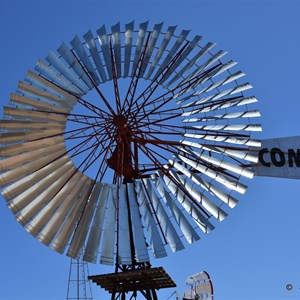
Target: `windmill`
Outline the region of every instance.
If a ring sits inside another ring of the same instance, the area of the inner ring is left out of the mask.
[[[189,289],[185,291],[182,300],[192,299],[195,300],[203,299],[210,300],[214,300],[214,296],[213,285],[209,275],[206,271],[203,271],[198,273],[194,275],[189,276],[187,280],[186,281],[186,285],[188,285]],[[180,300],[179,296],[177,299]]]
[[[153,268],[150,263],[151,257],[158,258],[167,256],[169,251],[175,252],[185,248],[185,241],[192,243],[200,239],[202,233],[208,233],[214,229],[213,218],[221,222],[227,215],[226,208],[233,208],[238,202],[236,195],[245,193],[247,186],[240,180],[253,177],[253,173],[248,167],[257,161],[257,156],[248,148],[259,147],[261,143],[250,135],[261,130],[260,125],[251,122],[261,115],[257,110],[248,108],[257,102],[256,97],[245,95],[252,85],[238,82],[245,74],[235,70],[236,61],[223,61],[226,51],[214,51],[215,43],[203,41],[202,35],[188,39],[189,29],[176,33],[176,26],[163,27],[163,22],[150,29],[148,22],[142,23],[135,29],[132,21],[122,29],[119,22],[108,33],[104,25],[94,33],[90,30],[81,38],[76,35],[69,45],[62,43],[56,51],[50,51],[45,60],[38,60],[34,71],[29,70],[24,82],[19,82],[17,92],[10,96],[10,105],[4,107],[4,118],[0,121],[2,132],[1,139],[0,184],[8,207],[28,232],[51,249],[75,259],[83,252],[83,259],[88,262],[115,265],[115,273],[89,277],[112,294],[110,299],[124,299],[131,293],[131,299],[140,294],[146,299],[157,299],[156,290],[176,285],[163,268]]]

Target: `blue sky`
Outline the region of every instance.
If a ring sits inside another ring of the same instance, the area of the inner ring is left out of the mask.
[[[109,27],[119,21],[124,24],[133,20],[137,23],[149,20],[151,25],[163,21],[168,25],[178,25],[178,29],[192,29],[192,35],[201,34],[208,40],[217,42],[219,48],[229,52],[229,56],[238,62],[241,70],[246,73],[248,81],[254,86],[253,93],[257,96],[262,117],[263,131],[260,138],[267,138],[299,135],[299,80],[300,58],[299,17],[300,1],[119,1],[0,1],[0,31],[1,37],[0,92],[1,106],[8,104],[9,94],[15,91],[18,80],[24,79],[27,69],[32,69],[37,59],[45,57],[49,50],[57,48],[63,40],[68,42],[76,33],[80,36],[90,29],[95,30],[103,24]],[[222,223],[217,224],[216,230],[185,250],[163,259],[153,261],[153,266],[164,266],[177,284],[179,293],[183,294],[185,280],[189,275],[205,270],[210,273],[215,287],[215,297],[219,300],[279,300],[300,299],[300,275],[299,271],[300,257],[299,229],[300,223],[299,181],[293,180],[256,177],[252,180],[246,194],[240,198],[240,203]],[[1,197],[0,206],[0,234],[1,244],[0,299],[47,299],[56,300],[65,299],[66,295],[69,259],[50,250],[30,236],[16,221]],[[114,271],[99,264],[90,267],[91,275]],[[94,285],[94,300],[105,294]],[[166,290],[160,292],[160,300],[164,299],[173,292]],[[286,291],[285,286],[289,283],[294,285],[293,291]]]

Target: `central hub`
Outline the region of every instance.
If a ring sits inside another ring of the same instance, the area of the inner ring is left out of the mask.
[[[127,142],[131,143],[130,142],[130,132],[129,128],[127,124],[127,118],[123,115],[115,115],[113,119],[113,126],[114,124],[117,128],[118,132],[117,136],[117,140],[120,141],[119,139],[121,138],[122,139],[126,138]]]
[[[121,128],[125,126],[127,122],[127,118],[125,116],[121,115],[116,115],[115,117],[114,115],[113,122],[113,123],[116,127]]]
[[[118,135],[123,136],[127,136],[128,139],[128,137],[129,129],[127,125],[127,118],[123,115],[115,115],[113,119],[113,125],[115,125],[117,127],[118,131]]]
[[[132,152],[131,147],[132,138],[130,128],[127,122],[128,122],[127,118],[123,115],[119,114],[114,116],[112,122],[115,127],[116,127],[117,131],[115,135],[115,139],[116,143],[115,148],[111,156],[107,161],[109,167],[115,171],[118,176],[123,176],[123,182],[131,182],[136,177],[136,173],[133,168],[133,164],[132,162],[133,156]]]

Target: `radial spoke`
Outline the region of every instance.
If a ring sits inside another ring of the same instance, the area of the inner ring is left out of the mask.
[[[181,136],[184,134],[180,132],[165,131],[151,130],[153,131],[148,130],[150,131],[143,131],[143,134],[151,134],[166,135],[174,135]],[[134,131],[133,133],[135,133]]]
[[[94,81],[91,77],[89,73],[82,64],[80,60],[77,57],[73,50],[72,49],[72,53],[76,60],[80,65],[85,74],[88,76],[94,87],[101,99],[106,106],[109,110],[112,115],[115,115],[115,113],[111,106],[102,93]]]
[[[183,109],[180,107],[174,107],[176,108],[172,108],[163,110],[156,111],[151,113],[152,116],[158,115],[158,116],[166,114],[166,115],[171,114],[173,114],[174,110],[176,113],[176,111],[180,111],[182,115]],[[137,117],[141,116],[141,112],[140,114],[135,117]],[[147,112],[146,110],[145,112]],[[150,113],[150,110],[149,111]]]
[[[144,107],[151,105],[155,105],[155,103],[159,103],[160,102],[165,103],[175,98],[179,95],[183,93],[184,91],[192,89],[197,83],[199,80],[215,69],[219,66],[219,64],[215,66],[214,66],[208,70],[205,71],[197,75],[197,77],[192,78],[189,80],[185,82],[181,83],[170,90],[166,91],[166,92],[147,103],[144,103]],[[167,101],[166,99],[167,96]]]
[[[82,171],[83,173],[86,169],[87,164],[88,165],[92,158],[95,154],[95,153],[99,146],[99,143],[97,146],[97,144],[89,148],[89,151],[92,147],[93,148],[91,152],[85,157],[78,167],[78,170],[80,170],[80,169],[84,164],[85,166]]]
[[[149,126],[151,125],[155,125],[155,124],[170,120],[178,117],[181,116],[181,112],[180,114],[176,114],[172,116],[168,117],[155,120],[150,122],[149,120],[148,124]],[[144,119],[144,118],[145,117],[141,118]]]
[[[182,126],[171,125],[165,124],[153,124],[153,127],[148,126],[150,131],[153,130],[157,133],[161,132],[162,130],[162,128],[170,130],[170,132],[176,132],[180,134],[186,133],[184,132],[186,131],[182,130]],[[147,127],[148,123],[146,122],[141,122],[140,127]],[[144,131],[138,130],[137,132],[146,132]],[[158,129],[155,130],[154,126],[158,128]],[[152,121],[156,121],[156,118],[155,120]],[[135,127],[134,129],[136,129]]]
[[[79,98],[78,100],[78,104],[79,103],[84,106],[88,109],[100,116],[100,117],[105,118],[104,115],[110,116],[107,112],[87,101],[81,98]]]
[[[154,146],[168,152],[173,155],[176,153],[178,153],[178,149],[174,148],[176,149],[170,149],[170,145],[164,145],[159,143],[155,143],[157,144],[154,144]],[[150,152],[152,152],[156,157],[160,157],[163,160],[165,160],[165,156],[161,154],[161,152],[156,151],[152,148],[148,148]],[[164,165],[170,166],[168,162],[167,164]]]
[[[137,122],[138,122],[157,111],[160,107],[164,106],[176,97],[178,93],[182,93],[184,91],[188,89],[191,89],[194,84],[200,79],[213,69],[217,67],[219,65],[216,65],[210,69],[202,73],[201,73],[196,77],[184,83],[178,85],[172,89],[168,91],[162,95],[154,99],[148,103],[145,101],[143,104],[143,108],[146,106],[150,105],[154,105],[156,107],[155,108],[148,112],[144,114],[144,116],[138,119]],[[163,102],[157,106],[154,104],[158,102]],[[137,110],[135,114],[136,116],[140,110],[141,109],[137,109]],[[169,95],[171,95],[169,97],[165,98],[165,97]]]
[[[103,135],[105,134],[101,132],[105,131],[103,130],[110,132],[109,130],[106,130],[106,127],[102,128],[100,126],[100,129],[96,131],[95,129],[95,125],[89,125],[91,126],[82,127],[80,128],[67,131],[64,132],[64,135],[71,134],[70,136],[66,136],[67,141],[69,139],[70,139],[86,137],[89,133],[86,134],[84,133],[90,129],[92,129],[94,132],[95,133],[90,135],[95,138],[98,139],[98,136]],[[82,132],[85,135],[83,136],[79,136]]]
[[[90,115],[74,113],[65,113],[52,111],[44,110],[34,110],[32,111],[37,112],[49,114],[60,115],[69,117],[70,116],[83,118],[87,119],[88,118],[93,119],[97,119],[100,118],[94,115]],[[102,118],[99,120],[108,120],[109,118]]]
[[[110,151],[110,147],[112,143],[112,141],[110,141],[109,145],[101,150],[97,155],[97,156],[94,155],[100,145],[101,144],[97,144],[94,150],[93,151],[93,156],[95,156],[93,160],[89,160],[86,165],[83,171],[84,172],[90,168],[99,158],[104,152],[107,153],[109,149]],[[100,168],[104,162],[104,159],[103,159],[97,173],[98,175],[99,173]],[[96,176],[95,179],[96,180],[98,176]]]
[[[66,135],[65,139],[68,140],[80,138],[83,138],[81,137],[83,136],[79,135],[83,133],[85,138],[87,136],[84,134],[86,130],[90,129],[94,126],[90,126],[86,127],[82,128],[82,127],[77,129],[71,130],[64,132],[65,137]],[[70,136],[67,135],[70,134]]]
[[[168,64],[161,72],[161,73],[157,75],[155,79],[153,79],[149,86],[138,96],[129,108],[132,112],[132,107],[134,106],[138,109],[135,113],[136,116],[142,108],[144,111],[144,108],[152,95],[158,87],[160,84],[160,82],[168,72],[170,69],[176,62],[179,58],[181,54],[190,42],[186,42],[184,46],[177,52]],[[142,105],[138,105],[138,103],[141,98],[143,101]]]
[[[147,143],[155,145],[163,144],[161,145],[179,146],[182,146],[182,143],[175,141],[169,141],[157,139],[155,140],[143,138],[137,138],[136,140],[140,142],[141,144],[145,144]]]
[[[70,152],[76,149],[76,150],[72,155],[71,153],[70,157],[74,157],[79,155],[87,151],[92,147],[98,144],[95,142],[91,145],[93,146],[88,146],[88,143],[92,140],[93,136],[87,136],[85,140],[75,146],[71,148],[68,152]],[[102,141],[104,142],[107,140]],[[84,150],[81,150],[82,149]]]
[[[107,126],[107,121],[98,122],[97,119],[92,120],[88,120],[92,118],[80,117],[81,118],[74,117],[76,118],[68,118],[69,123],[70,122],[73,122],[78,124],[82,124],[94,127],[101,128],[106,128]]]
[[[110,115],[105,111],[96,106],[80,97],[77,95],[69,91],[53,82],[48,79],[40,74],[39,76],[49,83],[54,85],[65,92],[76,98],[78,102],[79,103],[81,104],[91,111],[104,118],[104,114],[108,116]],[[86,71],[84,68],[83,70],[86,72]],[[77,57],[76,58],[77,60]],[[82,68],[82,65],[81,66]]]

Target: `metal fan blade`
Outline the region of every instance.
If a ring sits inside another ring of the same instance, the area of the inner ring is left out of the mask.
[[[73,47],[74,51],[80,60],[81,64],[85,67],[85,71],[87,71],[89,75],[89,76],[97,86],[100,84],[100,79],[95,71],[93,66],[81,42],[78,36],[76,34],[75,37],[70,42],[70,43]]]
[[[174,33],[177,26],[172,26],[168,27],[166,34],[165,34],[162,42],[158,49],[156,54],[154,58],[147,74],[145,77],[145,79],[150,79],[151,76],[153,72],[157,66],[167,47]]]
[[[137,195],[133,183],[128,183],[127,186],[128,198],[129,202],[130,214],[132,222],[132,229],[133,237],[135,248],[135,258],[137,262],[147,262],[150,260],[149,257],[146,243],[144,235],[143,226],[141,219],[141,215],[139,209],[137,199]]]
[[[143,76],[149,64],[150,59],[157,41],[163,25],[163,21],[162,23],[156,24],[154,26],[153,30],[150,35],[149,41],[145,55],[142,67],[140,73],[140,77],[144,77]]]
[[[69,214],[52,243],[50,248],[60,253],[63,253],[71,237],[83,210],[87,201],[89,197],[91,188],[93,184],[91,180],[88,180],[77,200],[69,213]]]
[[[16,181],[23,177],[24,175],[29,174],[48,164],[59,157],[63,156],[65,153],[65,147],[62,148],[62,149],[53,153],[49,154],[48,153],[49,149],[44,148],[44,151],[39,151],[40,157],[35,155],[35,153],[29,153],[29,156],[26,158],[30,161],[28,163],[24,162],[17,167],[12,167],[14,168],[9,171],[5,172],[0,175],[0,182],[1,186],[4,186]]]
[[[104,25],[99,29],[97,30],[98,40],[101,46],[102,52],[104,58],[105,64],[108,73],[108,77],[110,81],[112,78],[112,65],[110,55],[109,47],[108,36],[107,36],[105,27]]]
[[[217,172],[214,170],[204,165],[203,165],[181,155],[178,155],[178,158],[185,163],[186,163],[191,167],[211,178],[231,189],[243,194],[246,190],[246,186],[240,183],[236,180],[234,180],[229,177],[223,175],[219,172]],[[170,159],[170,164],[175,166],[174,167],[179,171],[183,171],[183,166],[178,163],[178,162],[171,160]]]
[[[56,170],[52,173],[46,177],[42,179],[37,183],[33,185],[28,189],[24,192],[20,194],[11,201],[9,202],[8,206],[14,213],[18,212],[26,206],[34,202],[33,200],[37,197],[43,192],[42,197],[47,197],[47,189],[53,184],[59,184],[60,181],[59,178],[65,176],[66,172],[70,172],[69,177],[75,170],[74,166],[70,161],[61,166]],[[51,196],[51,191],[50,194]]]
[[[116,216],[116,209],[117,191],[115,187],[111,185],[110,188],[110,192],[107,201],[107,210],[105,223],[103,231],[103,239],[102,237],[103,242],[101,247],[100,256],[100,263],[109,265],[113,265],[114,259],[115,239],[116,241],[115,230],[116,224],[115,220]]]
[[[21,109],[10,107],[4,107],[4,115],[7,116],[17,119],[33,120],[54,121],[65,124],[67,120],[66,116],[45,112],[41,112],[30,110]]]
[[[240,150],[233,150],[227,147],[213,146],[206,144],[202,145],[198,143],[185,140],[182,140],[181,143],[188,146],[197,148],[216,153],[222,154],[236,158],[246,160],[246,161],[257,162],[258,159],[256,155],[249,152],[245,152]]]
[[[69,102],[63,99],[48,93],[43,90],[19,81],[18,86],[17,92],[22,95],[27,97],[47,103],[49,103],[55,106],[61,107],[65,109],[69,112],[72,108],[72,104]]]
[[[188,150],[183,148],[180,148],[181,150],[197,159],[199,158],[204,161],[223,169],[228,170],[236,174],[247,177],[248,178],[253,178],[253,176],[254,172],[250,170],[237,165],[220,159],[216,157],[214,157],[197,152]]]
[[[196,174],[196,173],[191,174],[188,172],[184,172],[186,173],[182,173],[185,175],[198,185],[198,186],[202,188],[209,193],[228,205],[231,209],[237,205],[238,201],[238,200],[233,197],[220,189],[210,182],[209,182],[202,177]],[[177,179],[178,177],[179,181],[190,186],[190,184],[186,183],[186,179],[185,179],[181,176],[177,174]],[[218,211],[217,212],[216,216],[226,216],[225,212],[220,211],[220,215]],[[194,190],[193,186],[191,186],[190,190]],[[201,197],[199,197],[199,202],[201,201]],[[195,195],[195,199],[197,199],[196,197]]]
[[[60,228],[69,214],[73,206],[79,202],[79,198],[85,185],[86,185],[89,180],[87,177],[81,174],[78,175],[78,179],[75,174],[73,178],[77,179],[77,183],[71,190],[71,187],[67,196],[62,203],[60,203],[52,216],[50,220],[47,220],[46,224],[40,232],[37,237],[39,241],[48,246],[49,246],[56,235],[59,231]]]
[[[68,249],[67,255],[73,258],[79,259],[82,250],[88,233],[90,224],[92,220],[98,198],[102,188],[102,184],[97,182],[94,187],[87,202],[83,210],[79,219],[72,238],[71,243]]]
[[[161,64],[155,75],[154,74],[153,78],[157,78],[162,71],[168,64],[172,59],[173,57],[186,39],[187,35],[189,34],[190,30],[183,30],[173,46],[170,50],[168,54]]]
[[[21,96],[16,94],[11,94],[10,99],[11,104],[25,106],[33,108],[39,110],[44,111],[55,112],[64,114],[68,114],[69,111],[66,109],[62,108],[49,104],[26,97]]]
[[[86,94],[89,90],[88,86],[85,85],[82,80],[79,79],[77,75],[74,75],[77,73],[73,73],[63,62],[63,61],[52,51],[51,50],[46,58],[46,62],[47,61],[68,80],[78,87],[81,91],[82,93]]]
[[[208,42],[190,61],[175,75],[173,77],[166,85],[166,89],[167,88],[180,78],[184,73],[188,71],[191,67],[195,65],[198,60],[200,59],[216,45],[215,43]]]
[[[201,134],[197,134],[191,133],[193,134],[187,133],[183,134],[183,136],[190,138],[198,139],[202,139],[217,142],[222,142],[230,144],[243,145],[251,146],[256,147],[260,147],[261,143],[260,141],[247,138],[237,138],[229,136],[221,136],[212,134],[207,132],[208,133]]]
[[[254,110],[250,111],[236,112],[232,113],[219,115],[210,115],[200,118],[198,118],[186,119],[182,121],[188,123],[194,122],[193,123],[199,122],[216,121],[225,119],[246,118],[260,117],[261,116],[258,110]]]
[[[112,40],[114,55],[116,67],[117,74],[117,78],[121,77],[122,72],[121,67],[121,43],[120,38],[121,40],[120,33],[120,22],[117,23],[117,24],[111,27],[112,31]]]
[[[4,159],[0,161],[0,169],[2,172],[6,170],[14,169],[18,167],[23,165],[24,163],[33,162],[45,156],[47,156],[49,150],[53,152],[49,152],[58,155],[65,152],[65,147],[64,143],[60,143],[52,146],[46,147],[41,147],[35,150],[26,153],[22,153],[15,156]]]
[[[79,173],[75,173],[55,196],[52,200],[45,205],[32,219],[25,227],[28,232],[35,237],[39,235],[42,230],[47,224],[55,213],[65,201],[67,202],[70,197],[74,196],[74,191],[76,191],[77,186],[80,182],[81,174]],[[45,229],[44,234],[49,235]]]
[[[37,130],[56,129],[64,130],[65,126],[64,124],[53,122],[40,122],[28,121],[8,120],[0,120],[0,130],[5,131],[16,131],[18,132],[24,130],[28,130],[33,131]]]
[[[139,27],[138,35],[136,43],[134,58],[133,60],[131,73],[131,77],[134,76],[135,71],[138,64],[139,59],[142,51],[144,42],[146,35],[148,24],[148,22],[145,22],[140,24],[140,29]]]
[[[179,189],[177,185],[173,182],[169,178],[162,174],[160,174],[164,181],[167,186],[173,194],[174,195],[176,195],[177,199],[186,211],[193,219],[196,222],[203,232],[208,233],[214,229],[214,226],[208,221],[208,217],[203,214],[204,211],[201,212],[197,206],[193,205],[193,204],[187,196]],[[171,173],[176,180],[176,175],[175,175]],[[180,182],[179,180],[178,183]]]
[[[64,133],[63,127],[62,129],[53,129],[36,131],[36,130],[24,132],[19,132],[3,133],[1,137],[0,138],[0,143],[3,144],[11,144],[17,142],[28,141],[41,139],[46,138],[50,136],[56,136],[63,135]]]
[[[252,86],[247,83],[226,90],[221,92],[217,92],[216,94],[210,95],[204,98],[199,98],[201,99],[182,105],[181,107],[185,109],[189,107],[193,107],[198,105],[201,104],[207,103],[209,101],[217,100],[225,96],[232,95],[239,93],[252,88]],[[185,112],[183,115],[183,116],[187,116],[193,114],[194,114],[198,111],[196,110],[195,110],[191,112]],[[202,94],[202,91],[200,91],[195,93],[190,97],[194,97],[200,95],[201,92]]]
[[[68,80],[63,77],[58,73],[54,71],[54,70],[41,60],[40,60],[36,63],[35,67],[35,71],[36,70],[46,78],[58,86],[71,93],[79,96],[83,94],[81,90],[79,89]]]
[[[119,243],[118,261],[122,264],[131,264],[132,262],[131,256],[130,237],[129,222],[128,218],[129,210],[127,197],[126,185],[122,184],[119,189],[119,211],[120,209],[119,218],[119,228],[118,245]]]
[[[132,21],[132,22],[125,25],[125,51],[124,68],[124,72],[123,77],[127,78],[129,74],[130,65],[131,59],[132,45],[133,37],[134,25],[134,21]]]
[[[140,211],[144,221],[150,240],[150,245],[152,249],[154,257],[159,258],[167,256],[167,255],[163,242],[159,233],[158,228],[151,212],[149,203],[148,202],[143,188],[141,183],[137,181],[135,188],[136,188],[137,196],[137,200],[139,203]]]
[[[44,187],[44,189],[36,198],[36,194],[34,194],[34,198],[31,198],[29,203],[20,211],[16,217],[16,220],[24,226],[48,203],[49,199],[53,199],[54,196],[58,193],[74,172],[76,172],[76,169],[73,165],[73,168],[66,164],[58,170],[64,173],[52,172],[51,177],[53,177],[57,174],[59,174],[59,177],[55,177],[55,182],[50,181],[50,177],[51,176],[47,176],[49,179],[45,189],[43,182],[38,183]],[[18,209],[24,205],[24,201],[20,202],[15,201],[17,197],[9,204],[9,208],[12,208],[13,211],[16,206]],[[12,202],[14,205],[10,206]]]
[[[214,216],[217,219],[221,221],[223,220],[227,217],[227,213],[210,200],[200,192],[196,189],[195,184],[192,184],[185,179],[181,176],[173,172],[173,176],[185,187],[192,197],[198,201],[204,209]],[[193,176],[194,182],[196,182],[197,178]],[[199,185],[201,186],[200,182]]]
[[[183,233],[185,237],[189,243],[192,243],[200,239],[199,235],[197,233],[192,226],[181,210],[179,209],[177,204],[176,203],[172,198],[169,193],[163,185],[159,180],[160,179],[154,177],[152,177],[152,178],[156,187],[158,191],[158,192],[172,214],[176,222]]]
[[[161,228],[165,237],[169,244],[172,251],[175,252],[183,249],[185,247],[184,246],[179,236],[169,218],[163,206],[155,192],[155,191],[152,186],[151,182],[148,178],[145,182],[149,196],[153,204],[153,208],[158,219],[161,225]]]
[[[64,59],[70,67],[78,76],[85,84],[90,90],[93,88],[93,84],[91,78],[88,76],[83,68],[82,64],[81,66],[77,58],[68,47],[65,43],[62,43],[60,47],[57,50],[58,52]]]
[[[202,38],[203,37],[198,35],[194,37],[194,38],[188,45],[186,48],[181,54],[179,58],[176,62],[176,63],[172,65],[172,66],[165,75],[161,81],[161,84],[163,84],[175,71],[179,66],[187,57],[193,49],[197,46],[198,43]]]
[[[213,55],[208,59],[200,66],[194,71],[193,70],[192,74],[187,77],[187,79],[186,79],[179,83],[181,84],[184,82],[186,82],[191,79],[194,78],[206,69],[213,65],[216,61],[220,60],[221,58],[227,54],[227,52],[220,50],[215,54]],[[206,78],[204,77],[195,82],[196,83],[192,86],[194,87],[198,85],[202,82],[206,80]]]
[[[99,247],[104,226],[104,221],[106,210],[106,205],[108,197],[109,190],[109,186],[108,184],[104,184],[101,190],[101,194],[98,200],[97,208],[95,214],[88,239],[86,248],[85,249],[84,253],[84,257],[83,257],[85,261],[96,263],[98,254],[98,251]]]
[[[0,148],[0,157],[5,158],[3,157],[8,157],[17,155],[23,153],[28,152],[42,148],[44,148],[58,144],[63,143],[65,139],[61,136],[57,136],[57,137],[48,138],[44,139],[41,139],[37,141],[32,141],[1,147]]]
[[[98,72],[101,78],[102,82],[106,82],[107,80],[107,76],[105,72],[104,68],[96,42],[92,32],[90,30],[84,35],[83,36],[85,41],[87,45],[89,51],[96,66]]]
[[[50,81],[39,75],[31,71],[28,71],[25,80],[36,87],[36,88],[40,88],[43,89],[49,93],[56,97],[60,97],[61,98],[67,102],[70,103],[71,108],[72,107],[77,103],[77,99],[74,95],[60,87],[56,85]]]
[[[235,107],[236,106],[242,106],[250,104],[257,102],[257,99],[254,97],[246,97],[248,98],[243,98],[239,100],[232,100],[216,102],[210,103],[212,104],[203,105],[203,108],[199,108],[196,113],[203,113],[217,110]]]
[[[62,165],[67,163],[70,159],[65,155],[48,164],[35,172],[32,173],[15,182],[2,190],[2,194],[4,198],[8,201],[15,197],[29,188],[33,185],[39,182],[41,178],[43,178],[51,174],[56,170]]]

